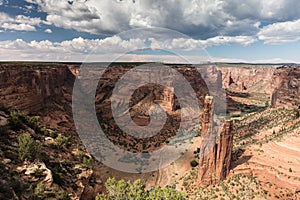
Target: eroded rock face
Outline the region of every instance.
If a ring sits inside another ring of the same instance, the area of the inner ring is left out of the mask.
[[[66,65],[59,64],[51,65],[19,64],[2,64],[0,67],[0,103],[7,107],[14,108],[14,107],[23,112],[31,114],[40,115],[46,123],[51,121],[52,127],[57,128],[58,125],[68,121],[70,121],[71,111],[71,98],[72,87],[75,77],[71,72]]]
[[[232,91],[241,92],[245,91],[246,92],[251,92],[271,94],[271,93],[273,89],[271,86],[271,81],[275,67],[271,66],[237,66],[235,67],[218,67],[222,74],[222,78],[223,86],[224,88],[228,88]]]
[[[213,117],[214,109],[214,105],[213,97],[207,95],[204,102],[204,110],[202,116],[202,138],[200,156],[199,162],[198,179],[199,184],[214,184],[217,180],[221,179],[225,179],[229,172],[230,168],[231,153],[233,145],[233,130],[232,132],[233,122],[231,121],[225,121],[222,130],[217,140],[217,134],[214,128],[214,122]]]
[[[231,120],[226,120],[224,123],[223,128],[218,139],[217,147],[216,166],[216,177],[217,177],[222,180],[226,178],[229,173],[230,168],[231,156],[233,145],[233,121]]]
[[[271,97],[271,106],[274,107],[278,107],[295,108],[299,106],[300,104],[300,68],[298,67],[292,67],[284,66],[286,67],[281,67],[277,68],[273,75],[272,84],[274,90]]]
[[[199,164],[198,179],[200,183],[212,184],[214,181],[214,177],[216,166],[216,133],[213,126],[213,118],[214,110],[213,101],[213,97],[207,95],[204,101],[204,108],[202,116],[202,133],[201,138],[202,136],[201,148],[200,153]]]

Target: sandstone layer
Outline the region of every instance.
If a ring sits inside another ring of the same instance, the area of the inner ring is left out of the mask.
[[[274,90],[271,97],[271,103],[272,107],[292,107],[297,108],[300,104],[300,68],[298,67],[291,67],[285,66],[283,67],[278,67],[274,73],[272,80],[272,86]]]
[[[46,124],[48,124],[55,128],[59,127],[68,130],[72,127],[70,126],[71,116],[72,88],[75,77],[71,72],[66,65],[60,64],[46,64],[42,65],[36,64],[27,64],[21,65],[15,64],[4,64],[0,66],[0,101],[5,107],[16,108],[21,111],[29,114],[33,114],[41,116]]]
[[[202,136],[200,155],[199,161],[198,180],[199,184],[213,184],[220,180],[225,179],[229,173],[230,167],[232,147],[233,147],[233,130],[232,132],[233,124],[233,120],[226,120],[220,133],[218,137],[216,131],[214,127],[214,104],[213,97],[207,95],[204,102],[204,108],[202,116]]]
[[[233,66],[218,67],[218,70],[220,70],[222,75],[222,80],[223,86],[224,88],[228,88],[233,91],[244,92],[249,92],[262,93],[271,94],[271,93],[273,89],[271,86],[271,81],[275,67],[273,66],[262,66],[252,65],[248,66],[238,65],[236,66],[237,67]]]

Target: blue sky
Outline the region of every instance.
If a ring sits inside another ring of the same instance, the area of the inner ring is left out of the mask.
[[[293,62],[300,63],[300,16],[298,9],[300,5],[300,0],[247,0],[243,1],[233,0],[167,0],[163,1],[157,0],[77,0],[20,0],[16,1],[0,0],[0,60],[5,61],[23,60],[34,61],[110,61],[120,57],[125,61],[146,61],[159,60],[167,62],[179,62],[180,58],[176,54],[194,63],[202,62],[207,60],[221,62],[273,62]],[[137,51],[137,49],[150,49],[152,50]]]

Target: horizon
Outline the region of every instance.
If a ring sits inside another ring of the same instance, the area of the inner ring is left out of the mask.
[[[9,64],[14,63],[22,64],[23,63],[29,64],[33,63],[35,64],[42,63],[47,64],[45,63],[54,64],[82,64],[86,63],[88,64],[105,63],[112,63],[123,64],[130,63],[130,64],[134,63],[138,64],[143,63],[159,63],[167,65],[203,65],[212,64],[219,65],[223,64],[232,65],[261,65],[280,66],[288,66],[293,65],[297,66],[300,65],[300,63],[265,63],[245,62],[214,62],[208,61],[210,62],[196,63],[179,63],[165,62],[145,61],[123,61],[111,62],[101,61],[87,62],[83,62],[77,61],[79,62],[73,61],[37,61],[30,61],[26,60],[16,61],[2,61],[1,59],[0,64],[4,64],[9,63]]]

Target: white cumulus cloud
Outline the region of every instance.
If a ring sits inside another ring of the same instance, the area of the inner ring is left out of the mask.
[[[202,47],[224,44],[239,43],[245,45],[247,45],[255,40],[248,36],[227,37],[219,38],[216,37],[205,40],[197,40],[189,38],[176,38],[168,40],[162,40],[151,38],[149,40],[140,38],[126,39],[122,38],[119,36],[112,36],[102,39],[85,39],[80,37],[60,42],[53,42],[48,40],[27,42],[21,39],[9,41],[0,41],[0,60],[6,60],[9,58],[13,60],[17,59],[21,60],[25,57],[20,58],[19,55],[26,55],[29,60],[44,60],[43,55],[50,59],[63,61],[66,57],[68,61],[76,60],[77,61],[82,61],[88,56],[94,58],[94,60],[105,61],[112,59],[113,55],[116,55],[124,57],[138,60],[146,58],[154,60],[170,58],[171,55],[147,54],[131,56],[128,56],[137,51],[150,49],[155,50],[160,49],[169,51],[176,53],[177,50],[190,51],[203,51]],[[196,55],[193,59],[194,60],[200,59]]]
[[[52,30],[51,29],[47,29],[43,32],[50,33],[52,33]]]
[[[134,0],[136,1],[126,0],[121,1],[115,0],[79,0],[70,2],[58,0],[25,0],[28,2],[38,5],[39,9],[47,13],[47,22],[59,27],[96,34],[107,33],[112,34],[138,27],[158,27],[169,28],[181,32],[198,39],[203,39],[212,38],[218,36],[255,36],[259,31],[259,25],[263,22],[273,23],[293,21],[300,18],[300,13],[298,9],[300,6],[300,0],[246,0],[242,1],[238,0],[164,0]]]
[[[12,30],[21,31],[36,31],[36,29],[35,27],[40,25],[44,21],[39,18],[33,18],[26,16],[22,15],[18,15],[14,17],[12,17],[7,14],[3,12],[0,12],[0,28]]]
[[[8,23],[5,23],[1,24],[1,27],[5,29],[8,29],[20,31],[36,31],[36,28],[34,26],[27,24],[20,24]]]
[[[286,22],[275,23],[264,27],[259,31],[258,36],[259,39],[265,41],[265,43],[276,44],[278,44],[288,42],[292,42],[300,40],[300,19],[298,19],[298,20]]]

